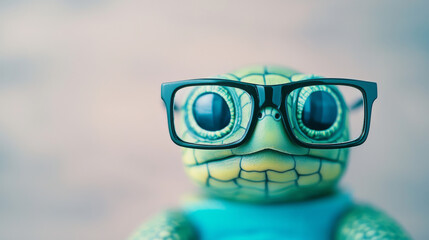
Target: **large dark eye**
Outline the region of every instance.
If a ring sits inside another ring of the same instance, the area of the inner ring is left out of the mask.
[[[231,120],[230,110],[226,102],[223,97],[218,94],[214,93],[206,93],[199,96],[195,101],[193,105],[193,115],[197,124],[203,129],[210,131],[217,131],[227,127]]]
[[[335,121],[337,117],[338,111],[337,104],[331,93],[324,91],[315,91],[310,94],[305,101],[302,113],[302,121],[304,125],[310,129],[317,130],[325,130],[331,127]]]
[[[315,85],[313,86],[304,87],[294,91],[297,97],[296,104],[296,121],[300,130],[306,136],[314,140],[324,140],[332,138],[340,130],[343,125],[344,119],[342,104],[342,98],[337,90],[333,86],[319,85]]]

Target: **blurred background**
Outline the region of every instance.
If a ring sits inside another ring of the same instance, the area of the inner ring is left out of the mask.
[[[160,97],[160,82],[211,76],[251,64],[277,64],[289,66],[303,72],[333,77],[353,78],[378,82],[379,97],[374,106],[371,132],[366,143],[352,150],[349,168],[341,184],[352,191],[356,199],[376,205],[398,220],[417,239],[428,239],[429,205],[429,160],[427,156],[429,144],[429,22],[427,1],[339,1],[195,1],[79,1],[74,0],[48,1],[2,0],[0,4],[0,239],[126,239],[140,223],[159,211],[178,204],[180,197],[194,188],[183,172],[179,148],[169,140],[165,113]]]

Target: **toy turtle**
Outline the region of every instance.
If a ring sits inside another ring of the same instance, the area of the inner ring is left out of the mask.
[[[162,97],[166,105],[171,139],[183,148],[183,160],[187,174],[202,188],[203,192],[188,199],[180,209],[164,212],[142,226],[131,239],[294,239],[410,239],[405,231],[392,219],[382,212],[370,206],[355,203],[349,193],[336,187],[345,170],[348,159],[348,148],[363,143],[368,135],[372,104],[377,96],[376,83],[355,80],[323,78],[312,75],[302,74],[288,68],[273,66],[255,66],[207,79],[191,80],[162,84]],[[348,96],[351,91],[358,94],[360,100],[350,105]],[[352,121],[352,111],[361,107],[360,121]],[[351,133],[357,129],[358,135]]]

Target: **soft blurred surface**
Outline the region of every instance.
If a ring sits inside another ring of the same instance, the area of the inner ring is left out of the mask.
[[[357,199],[374,204],[385,210],[403,224],[415,239],[428,239],[429,205],[429,163],[428,159],[429,113],[429,22],[427,1],[303,1],[70,1],[7,1],[0,1],[0,239],[124,239],[144,220],[163,209],[175,205],[183,194],[193,189],[181,166],[179,149],[169,139],[164,108],[160,99],[160,83],[223,73],[249,64],[272,63],[290,66],[304,72],[334,77],[346,77],[374,81],[379,83],[379,97],[374,106],[371,133],[365,144],[352,150],[349,168],[341,184],[352,190]]]

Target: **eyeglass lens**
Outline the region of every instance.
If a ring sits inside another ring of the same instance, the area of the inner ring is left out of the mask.
[[[364,122],[364,117],[363,96],[361,91],[354,87],[342,85],[315,85],[296,89],[289,94],[286,100],[287,104],[286,110],[289,122],[292,132],[299,141],[312,144],[345,143],[359,138],[363,130]]]
[[[253,101],[249,94],[240,88],[229,87],[214,85],[205,85],[201,86],[190,86],[179,89],[174,97],[175,110],[173,114],[176,134],[184,142],[195,144],[195,143],[207,145],[221,145],[234,143],[242,139],[250,125],[251,116],[253,107]]]

